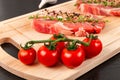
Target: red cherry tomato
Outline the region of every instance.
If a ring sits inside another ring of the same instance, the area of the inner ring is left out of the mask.
[[[92,39],[92,40],[89,46],[82,46],[85,52],[86,56],[86,58],[91,58],[97,56],[102,50],[102,43],[98,38],[96,39]],[[89,38],[86,38],[82,41],[87,42],[89,41]]]
[[[66,43],[64,42],[57,42],[56,47],[59,53],[63,52],[62,51],[65,47]],[[57,39],[52,36],[50,39],[52,40],[56,40]]]
[[[74,68],[79,66],[85,59],[85,55],[84,51],[80,45],[77,49],[73,50],[69,50],[66,48],[63,49],[62,56],[61,56],[63,64],[70,68]]]
[[[57,50],[56,49],[54,50],[50,50],[45,46],[44,45],[40,47],[37,53],[38,55],[38,61],[44,65],[49,67],[52,66],[56,65],[59,61],[59,56],[60,56]]]
[[[36,58],[36,51],[32,48],[27,49],[23,49],[21,48],[18,53],[18,59],[23,63],[29,65],[29,64],[33,64]]]

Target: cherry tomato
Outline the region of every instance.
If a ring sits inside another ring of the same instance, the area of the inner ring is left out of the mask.
[[[54,50],[50,50],[45,46],[44,45],[40,47],[37,53],[38,55],[38,61],[44,65],[49,67],[52,66],[56,65],[59,61],[59,56],[60,56],[57,50],[56,49]]]
[[[56,47],[59,53],[63,52],[62,51],[65,47],[66,43],[64,42],[57,42]],[[52,40],[56,40],[56,38],[52,36],[50,39]]]
[[[25,49],[21,48],[18,53],[18,58],[22,63],[26,64],[30,65],[28,64],[33,64],[36,58],[36,52],[33,48]]]
[[[86,56],[86,58],[91,58],[97,56],[102,50],[102,43],[98,38],[96,39],[92,39],[92,40],[89,46],[82,46],[85,52]],[[89,38],[86,38],[82,41],[87,42],[89,41]]]
[[[85,55],[84,51],[80,45],[77,49],[73,50],[69,50],[66,48],[63,49],[62,56],[61,56],[63,64],[68,67],[70,68],[74,68],[79,66],[84,60],[85,59]]]

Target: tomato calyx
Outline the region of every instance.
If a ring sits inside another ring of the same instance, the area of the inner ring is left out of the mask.
[[[86,38],[98,39],[98,36],[96,35],[87,35]]]
[[[24,45],[26,46],[22,46],[20,43],[20,47],[25,50],[30,49],[33,45],[34,44],[29,44],[28,42]]]
[[[63,34],[58,33],[60,34],[55,34],[52,36],[56,39],[63,38],[65,38],[65,35]]]
[[[49,44],[45,43],[44,42],[44,46],[45,46],[50,50],[55,50],[56,48],[56,44],[52,42],[47,43]]]
[[[67,49],[70,50],[76,50],[77,48],[77,43],[76,45],[77,41],[77,40],[72,41],[74,42],[69,42],[67,46]]]

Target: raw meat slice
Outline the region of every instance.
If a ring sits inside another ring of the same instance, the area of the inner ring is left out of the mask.
[[[82,36],[86,36],[86,35],[91,33],[96,34],[100,33],[101,31],[105,26],[105,21],[102,20],[94,16],[90,15],[82,15],[78,13],[71,13],[61,12],[58,14],[58,12],[54,12],[53,14],[53,11],[45,15],[39,15],[39,17],[33,19],[33,26],[36,31],[43,33],[50,34],[54,34],[61,33],[67,35]],[[57,16],[54,15],[56,15],[57,13]]]
[[[120,0],[115,0],[117,1],[113,0],[77,0],[76,4],[78,9],[79,9],[82,14],[91,14],[95,15],[110,16],[119,16],[120,18]]]

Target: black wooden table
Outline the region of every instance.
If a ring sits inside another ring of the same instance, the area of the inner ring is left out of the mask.
[[[0,0],[0,21],[1,21],[11,18],[25,14],[31,12],[38,10],[38,6],[41,0]],[[82,76],[76,79],[77,80],[120,80],[120,54],[119,54],[115,56],[102,64],[95,68],[90,71]],[[12,74],[9,72],[0,67],[0,80],[24,80],[24,79],[17,76],[13,74]],[[8,43],[5,43],[1,45],[3,49],[9,53],[11,55],[17,58],[17,55],[18,49],[16,48],[12,45]],[[62,3],[66,1],[70,1],[68,0],[58,0],[58,1],[55,5]],[[54,5],[48,4],[46,4],[43,8],[51,6],[52,6]]]

